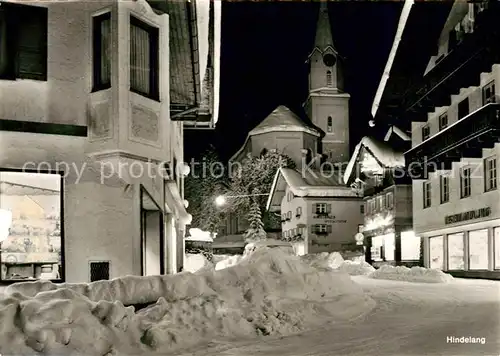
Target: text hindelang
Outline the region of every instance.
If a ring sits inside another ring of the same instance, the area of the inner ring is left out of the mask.
[[[489,207],[485,207],[487,208],[483,208],[452,215],[446,216],[445,217],[445,224],[450,224],[471,220],[478,219],[490,216],[491,212],[491,208]]]

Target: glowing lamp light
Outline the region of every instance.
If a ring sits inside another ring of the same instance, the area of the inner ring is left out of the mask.
[[[184,177],[188,176],[190,172],[190,167],[188,164],[184,163],[179,163],[177,169],[178,174],[182,175]]]
[[[9,234],[9,230],[12,224],[12,213],[10,210],[0,209],[0,243],[8,238]]]
[[[217,206],[221,206],[225,205],[226,201],[226,198],[223,196],[219,196],[215,199],[215,203]]]

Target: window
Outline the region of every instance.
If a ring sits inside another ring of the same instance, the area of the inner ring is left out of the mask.
[[[365,213],[365,208],[364,204],[361,204],[360,207],[360,213],[363,214]]]
[[[109,280],[110,278],[110,262],[108,261],[104,261],[102,262],[90,262],[90,282],[93,282],[101,280]]]
[[[287,219],[290,220],[291,220],[292,216],[292,212],[290,211],[288,211],[287,214]]]
[[[388,209],[392,209],[394,206],[394,196],[392,192],[390,192],[386,194],[386,201],[387,207]]]
[[[429,238],[429,250],[430,264],[430,268],[444,270],[444,251],[443,236],[437,236]]]
[[[439,117],[439,129],[440,131],[444,129],[448,126],[448,117],[447,113],[443,114]]]
[[[471,168],[463,168],[461,169],[460,180],[460,186],[461,198],[465,198],[470,196],[471,194]]]
[[[326,73],[326,78],[327,86],[331,86],[332,84],[332,74],[330,70],[329,69]]]
[[[159,98],[159,53],[158,49],[159,41],[159,33],[158,28],[152,27],[131,16],[130,39],[130,88],[132,91],[156,100]]]
[[[430,127],[427,125],[422,127],[422,141],[423,141],[427,140],[430,136]]]
[[[470,231],[469,234],[469,270],[487,270],[488,268],[489,255],[488,250],[488,232],[487,228],[482,230]]]
[[[485,191],[489,191],[494,190],[497,188],[497,173],[496,156],[492,157],[490,157],[486,159],[485,158],[484,164],[485,186]]]
[[[424,182],[423,185],[423,207],[426,208],[430,207],[431,205],[431,183],[429,182]]]
[[[441,175],[443,176],[440,176],[440,198],[441,204],[449,202],[450,186],[450,181],[449,176],[445,175]]]
[[[111,87],[111,15],[109,12],[93,18],[93,91],[97,91]]]
[[[47,8],[23,5],[2,3],[0,10],[0,78],[5,79],[30,79],[43,81],[47,80],[47,25],[48,21]]]
[[[302,209],[301,207],[297,207],[296,210],[296,216],[299,217],[300,217],[302,213]]]
[[[464,233],[458,233],[456,234],[452,234],[448,235],[448,270],[464,270]]]
[[[496,269],[500,269],[500,227],[496,227],[493,229],[494,237],[494,268]]]
[[[385,208],[385,195],[382,195],[377,197],[378,202],[378,206],[380,210],[386,209]]]
[[[63,251],[64,231],[61,215],[62,203],[62,178],[59,174],[0,171],[0,183],[2,187],[0,194],[0,217],[2,221],[0,233],[6,238],[2,243],[2,248],[0,256],[0,281],[21,281],[41,279],[57,280],[61,281],[64,277],[62,255]]]
[[[325,203],[319,203],[315,204],[315,213],[318,214],[326,214],[327,212],[327,204]]]
[[[466,99],[462,100],[458,105],[458,121],[469,114],[469,101],[467,97]]]
[[[489,103],[495,103],[496,101],[495,87],[495,83],[496,82],[492,81],[491,82],[484,86],[483,89],[483,105],[485,105]]]
[[[332,232],[332,227],[331,225],[323,224],[317,224],[312,226],[312,232],[315,234],[328,234]]]
[[[401,261],[414,261],[420,259],[420,254],[421,242],[420,237],[416,236],[413,231],[405,231],[401,233]]]
[[[331,116],[329,116],[327,120],[327,132],[331,133],[333,130],[333,120]]]

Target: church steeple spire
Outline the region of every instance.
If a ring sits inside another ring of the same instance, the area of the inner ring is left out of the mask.
[[[316,29],[315,42],[313,51],[318,50],[322,53],[326,51],[329,48],[335,52],[337,52],[334,46],[333,41],[331,30],[329,14],[328,13],[327,1],[321,1],[320,4],[319,14]]]

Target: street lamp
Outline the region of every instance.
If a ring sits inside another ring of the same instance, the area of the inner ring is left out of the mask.
[[[217,196],[215,200],[215,204],[218,206],[222,206],[226,204],[227,200],[227,198],[237,198],[244,197],[263,196],[267,196],[270,194],[268,193],[260,193],[258,194],[238,195],[221,195]]]

